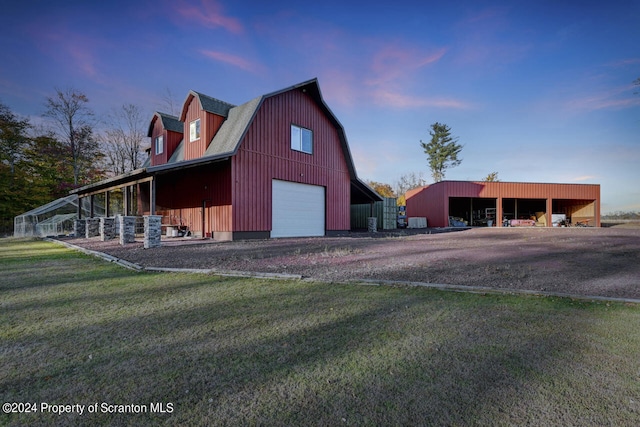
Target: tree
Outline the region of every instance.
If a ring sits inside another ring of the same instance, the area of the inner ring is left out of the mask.
[[[0,161],[8,165],[11,178],[15,175],[15,168],[29,142],[29,139],[26,134],[26,130],[30,127],[28,120],[24,120],[18,119],[16,115],[12,112],[8,106],[0,103]]]
[[[46,98],[47,111],[43,115],[53,120],[54,126],[59,141],[65,145],[73,171],[74,187],[90,181],[96,170],[96,162],[101,157],[98,144],[93,135],[93,111],[86,105],[89,101],[86,95],[74,89],[68,89],[64,91],[56,89],[56,96]]]
[[[54,199],[67,196],[69,191],[74,188],[73,168],[68,159],[67,149],[64,144],[57,140],[53,134],[49,133],[43,133],[36,136],[32,137],[32,142],[29,148],[25,152],[25,167],[31,177],[33,177],[34,184],[32,190],[40,194],[45,194],[41,198],[43,204]]]
[[[498,177],[498,172],[491,172],[482,180],[485,182],[499,182],[500,180]]]
[[[369,181],[366,183],[380,195],[380,196],[388,198],[395,198],[396,196],[391,186],[391,185],[374,181]]]
[[[157,104],[159,111],[163,111],[175,116],[180,116],[182,108],[182,105],[178,99],[172,91],[167,87],[165,87],[165,91],[162,95],[162,101]]]
[[[422,172],[417,173],[415,172],[411,172],[401,176],[396,184],[395,191],[398,196],[397,202],[398,206],[406,205],[405,193],[410,190],[416,188],[422,187],[428,184],[427,183]]]
[[[447,125],[436,122],[432,124],[430,133],[431,137],[431,141],[427,143],[420,141],[422,147],[428,158],[429,165],[434,182],[441,182],[444,178],[445,172],[448,168],[458,166],[462,160],[459,156],[463,146],[458,144],[458,138],[451,137],[451,130]]]
[[[122,106],[120,110],[116,110],[109,116],[111,128],[106,131],[103,137],[104,143],[106,166],[111,173],[118,175],[138,169],[142,165],[144,154],[142,148],[146,138],[146,131],[142,114],[142,110],[138,106],[131,104],[127,104]]]

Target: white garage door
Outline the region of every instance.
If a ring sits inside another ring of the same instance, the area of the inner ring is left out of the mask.
[[[325,236],[325,191],[324,187],[277,180],[272,180],[272,224],[271,237],[288,237]]]

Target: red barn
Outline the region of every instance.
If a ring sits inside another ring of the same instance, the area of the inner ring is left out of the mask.
[[[187,227],[195,236],[205,236],[220,240],[298,236],[324,236],[350,229],[350,205],[381,200],[380,196],[358,179],[348,145],[344,129],[323,100],[317,80],[313,79],[285,89],[255,98],[244,104],[235,106],[193,91],[189,92],[179,117],[156,113],[151,120],[148,135],[152,140],[150,158],[142,169],[75,190],[81,198],[123,189],[124,211],[129,214],[134,203],[129,194],[134,186],[137,191],[137,214],[155,214],[163,216],[163,224]]]
[[[554,216],[565,218],[575,224],[580,223],[592,226],[600,226],[600,186],[596,184],[523,183],[519,182],[481,182],[459,181],[442,181],[431,185],[411,190],[406,195],[406,208],[408,217],[426,217],[429,227],[446,227],[451,225],[451,221],[471,226],[485,225],[502,226],[505,220],[510,224],[532,224],[552,227]]]

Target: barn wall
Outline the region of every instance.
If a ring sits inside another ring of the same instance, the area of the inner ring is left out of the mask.
[[[182,140],[183,140],[183,134],[181,133],[170,131],[165,131],[165,147],[166,157],[165,164],[169,160]]]
[[[226,118],[203,110],[200,104],[198,97],[191,95],[188,102],[185,117],[184,124],[185,154],[184,159],[189,160],[202,157],[215,134],[219,129]],[[194,141],[190,141],[190,123],[200,118],[200,138]]]
[[[322,111],[309,96],[296,89],[265,99],[255,117],[233,161],[233,183],[234,231],[262,231],[271,230],[272,221],[271,216],[272,180],[276,179],[314,185],[324,186],[326,190],[326,230],[348,230],[350,226],[350,177],[339,139],[338,132]],[[291,150],[291,123],[306,128],[313,130],[313,155]]]
[[[153,121],[153,127],[151,137],[151,165],[154,166],[166,163],[169,158],[167,154],[166,139],[167,139],[166,134],[167,133],[164,129],[162,125],[162,121],[156,116],[154,116]],[[155,138],[160,135],[162,135],[165,141],[165,149],[163,153],[157,154],[155,150]]]
[[[152,120],[153,126],[151,136],[151,165],[154,166],[166,164],[173,154],[182,139],[182,133],[167,130],[163,127],[162,120],[155,114]],[[162,135],[164,140],[164,151],[160,154],[156,154],[155,149],[155,138],[160,135]]]
[[[190,168],[174,172],[169,175],[159,175],[156,183],[157,195],[156,203],[158,215],[164,215],[163,224],[169,224],[183,223],[196,235],[202,235],[203,201],[205,205],[205,229],[203,233],[232,232],[231,181],[231,169],[229,161],[195,168]]]

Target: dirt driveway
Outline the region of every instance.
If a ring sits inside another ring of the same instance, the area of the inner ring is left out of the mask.
[[[640,228],[483,228],[455,232],[405,235],[401,232],[374,235],[354,233],[347,237],[306,238],[227,242],[198,241],[182,242],[168,240],[159,248],[144,250],[140,242],[121,247],[116,241],[102,242],[95,239],[72,239],[70,243],[99,251],[148,267],[199,268],[240,271],[295,274],[330,281],[348,281],[362,279],[417,282],[554,292],[582,295],[640,299]]]

